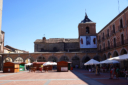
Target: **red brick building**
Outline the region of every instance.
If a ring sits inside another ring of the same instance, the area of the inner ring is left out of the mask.
[[[34,42],[36,47],[42,47],[41,48],[34,48],[36,52],[32,53],[22,53],[6,54],[2,54],[3,58],[2,56],[4,63],[5,61],[20,62],[26,62],[24,61],[29,60],[32,62],[36,61],[34,62],[53,61],[57,62],[60,61],[68,61],[72,62],[72,66],[78,65],[79,67],[83,67],[83,64],[89,60],[89,59],[93,58],[99,61],[104,60],[107,58],[125,54],[128,53],[128,7],[125,9],[110,22],[102,29],[101,30],[100,32],[96,33],[96,23],[90,20],[86,13],[84,20],[81,21],[78,26],[78,31],[79,35],[78,39],[76,39],[67,44],[67,42],[65,42],[65,39],[47,39],[45,42],[45,39],[39,39]],[[68,47],[66,48],[71,48],[69,47],[73,45],[74,47],[70,50],[77,49],[77,52],[76,50],[71,52],[67,50],[65,50],[64,45],[65,47],[64,43],[66,43]],[[56,47],[57,45],[58,51],[60,48],[60,51],[54,52],[52,51],[55,45]],[[41,52],[40,53],[41,49],[44,46],[45,49],[43,49],[42,50],[43,51],[45,50],[45,52]],[[76,44],[72,44],[72,42],[78,43]],[[55,40],[61,40],[60,42],[58,41],[58,42]],[[47,52],[46,51],[48,50],[52,50]],[[48,48],[50,46],[53,48]],[[127,63],[125,60],[124,63]],[[52,40],[51,41],[51,42],[48,41]],[[46,43],[48,45],[45,45]],[[53,42],[55,43],[50,43]],[[36,45],[38,44],[39,46]],[[47,46],[46,48],[45,47],[46,46]],[[41,44],[42,43],[44,44]]]
[[[98,40],[98,50],[101,54],[101,55],[104,59],[117,56],[120,55],[127,54],[128,52],[128,7],[126,8],[118,15],[110,22],[99,32],[98,32],[97,36]],[[126,61],[125,62],[126,64]]]

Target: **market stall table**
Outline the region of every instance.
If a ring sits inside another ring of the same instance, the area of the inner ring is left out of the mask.
[[[19,72],[19,64],[18,63],[6,62],[5,64],[4,62],[3,69],[3,73],[12,73]]]

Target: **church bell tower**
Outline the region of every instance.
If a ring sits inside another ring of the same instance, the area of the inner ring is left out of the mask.
[[[88,18],[87,14],[85,12],[85,18],[79,23],[78,27],[78,31],[79,37],[78,35],[79,39],[79,46],[81,51],[85,52],[89,52],[93,51],[93,53],[95,49],[96,51],[97,47],[97,43],[96,32],[96,23],[92,21]]]

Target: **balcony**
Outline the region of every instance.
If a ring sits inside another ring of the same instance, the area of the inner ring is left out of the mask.
[[[102,38],[103,42],[105,39],[103,36]]]
[[[106,50],[109,50],[110,48],[110,46],[106,47]]]
[[[100,50],[97,51],[100,52],[106,51],[110,49],[117,48],[115,47],[120,47],[120,46],[128,44],[128,39],[124,40],[123,42],[119,42],[121,41],[115,43],[115,45],[111,45],[107,47]]]
[[[120,31],[122,31],[124,27],[120,25],[118,27],[119,32]]]
[[[109,34],[106,34],[106,38],[109,38]]]
[[[111,32],[111,35],[114,35],[115,33],[115,31],[113,29]]]
[[[125,40],[120,42],[121,41],[117,42],[116,43],[115,45],[111,45],[111,47],[110,45],[111,49],[117,47],[128,44],[128,39]]]

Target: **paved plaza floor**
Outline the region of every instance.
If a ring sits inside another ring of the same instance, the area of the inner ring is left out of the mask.
[[[127,80],[124,78],[120,78],[119,80],[115,79],[109,79],[109,73],[101,73],[101,75],[99,76],[95,75],[95,73],[89,73],[88,71],[79,69],[74,69],[76,70],[65,72],[58,72],[54,71],[44,72],[41,73],[40,71],[36,71],[34,74],[34,72],[30,72],[26,71],[17,73],[4,73],[0,72],[0,85],[128,85],[128,80]]]

